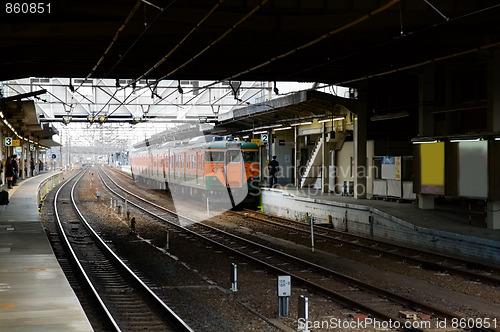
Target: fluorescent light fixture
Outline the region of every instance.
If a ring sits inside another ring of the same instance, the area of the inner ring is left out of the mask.
[[[282,124],[274,124],[272,125],[264,126],[253,128],[252,130],[260,131],[266,129],[272,129],[282,127]]]
[[[495,140],[500,140],[500,137],[495,137]]]
[[[449,141],[453,143],[456,142],[471,142],[480,141],[480,139],[478,138],[465,138],[463,139],[452,139]]]
[[[342,117],[334,117],[336,118],[329,119],[319,120],[318,123],[330,122],[331,121],[343,120],[346,118]]]
[[[267,131],[255,131],[257,132],[253,132],[253,134],[264,134],[269,132]]]
[[[439,141],[437,140],[417,140],[419,141],[414,141],[411,143],[416,144],[421,144],[432,143],[436,143]]]
[[[241,138],[245,139],[248,139],[249,137],[249,135],[246,135]]]
[[[293,127],[289,126],[287,127],[277,128],[273,130],[275,131],[279,131],[293,129],[291,128]]]
[[[306,125],[308,125],[312,124],[312,121],[308,121],[306,122],[291,124],[290,126]]]

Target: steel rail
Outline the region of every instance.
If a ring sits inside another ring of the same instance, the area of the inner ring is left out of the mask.
[[[56,222],[57,227],[61,238],[63,246],[70,255],[71,260],[78,268],[78,273],[85,279],[86,285],[91,291],[94,297],[100,305],[105,317],[114,329],[116,331],[122,331],[105,304],[79,261],[75,252],[72,247],[70,242],[64,231],[61,220],[58,210],[57,205],[59,194],[66,184],[67,184],[78,176],[80,176],[75,183],[76,184],[82,178],[85,173],[85,169],[74,175],[61,185],[56,192],[53,203],[55,212]]]
[[[182,216],[171,210],[158,205],[143,198],[118,185],[110,176],[103,171],[104,174],[121,190],[145,203],[177,216],[193,224],[196,224],[233,238],[239,241],[243,241],[259,247],[264,250],[270,251],[274,254],[283,256],[314,268],[329,276],[333,276],[342,281],[354,284],[359,288],[380,295],[390,298],[394,301],[407,306],[416,306],[428,312],[434,313],[438,313],[444,318],[460,318],[460,316],[426,304],[417,302],[404,296],[392,293],[384,289],[365,283],[361,281],[293,256],[280,251],[240,237],[213,227],[200,223],[188,217]],[[251,260],[256,261],[254,257],[247,255],[198,233],[183,226],[176,224],[133,202],[129,201],[127,203],[160,220],[168,223],[190,234],[203,239],[215,245],[223,247],[232,252],[243,256]],[[305,285],[307,285],[321,291],[327,291],[329,295],[337,297],[342,303],[345,299],[345,302],[358,307],[362,307],[371,313],[379,317],[386,319],[398,320],[398,318],[392,317],[384,313],[378,312],[375,308],[366,307],[343,296],[330,290],[325,289],[319,285],[315,285],[307,280],[299,277],[295,276],[296,280]],[[125,200],[125,197],[110,188],[99,172],[98,174],[108,190],[117,196]],[[277,267],[271,266],[265,262],[257,260],[258,264],[263,264],[280,273],[289,273]]]
[[[399,259],[424,266],[435,267],[442,271],[453,274],[459,275],[473,279],[473,280],[496,286],[500,286],[500,279],[492,276],[476,273],[451,266],[443,265],[438,262],[416,257],[412,257],[404,254],[367,245],[350,241],[346,239],[342,239],[334,236],[332,234],[343,236],[348,236],[357,240],[371,242],[377,245],[381,245],[391,247],[395,250],[401,249],[415,251],[417,254],[437,257],[436,260],[440,259],[444,261],[448,260],[452,260],[458,264],[466,265],[475,263],[455,258],[411,248],[392,244],[352,234],[347,234],[330,229],[314,226],[314,230],[320,230],[324,233],[315,232],[315,236],[334,241],[339,243],[358,248],[395,259]],[[274,217],[268,218],[253,216],[249,213],[246,217],[260,222],[295,231],[305,234],[310,234],[310,230],[309,225],[299,222],[280,217]],[[242,213],[234,211],[229,212],[239,215],[243,217]],[[281,220],[291,225],[288,225],[275,221]],[[300,227],[307,226],[307,229],[290,226],[295,225]],[[484,266],[485,269],[494,269],[494,267]],[[251,213],[259,214],[261,213],[253,211]]]
[[[174,326],[177,331],[194,332],[182,319],[149,288],[112,250],[100,237],[87,221],[78,207],[75,198],[75,188],[85,173],[85,169],[79,173],[80,177],[76,180],[71,189],[70,199],[74,210],[80,219],[82,223],[91,236],[101,249],[104,250],[106,255],[112,258],[113,262],[117,264],[122,271],[134,281],[155,304],[161,308],[170,325]],[[113,317],[109,310],[104,303],[83,267],[79,261],[64,232],[59,216],[56,205],[59,192],[58,191],[54,200],[54,205],[58,222],[58,227],[66,240],[69,249],[76,263],[90,288],[97,298],[108,318],[114,327],[116,331],[121,331],[119,325]]]

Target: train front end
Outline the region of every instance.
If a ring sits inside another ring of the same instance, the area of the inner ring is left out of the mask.
[[[217,141],[208,143],[205,153],[205,188],[210,199],[229,208],[233,208],[245,202],[251,201],[255,201],[255,197],[259,195],[259,185],[258,187],[260,173],[259,169],[258,148],[255,144],[245,142],[233,141]]]

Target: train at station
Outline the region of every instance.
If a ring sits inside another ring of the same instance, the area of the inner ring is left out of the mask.
[[[254,143],[236,140],[231,136],[206,135],[184,140],[166,142],[159,144],[149,144],[147,141],[131,152],[130,159],[131,172],[134,180],[151,188],[168,190],[174,195],[189,195],[193,197],[201,197],[217,202],[225,202],[234,207],[244,203],[253,204],[258,201],[259,193],[260,172],[259,147]]]

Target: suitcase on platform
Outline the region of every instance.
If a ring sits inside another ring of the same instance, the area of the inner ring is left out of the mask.
[[[0,205],[7,205],[9,202],[9,195],[7,191],[3,190],[0,193]]]

